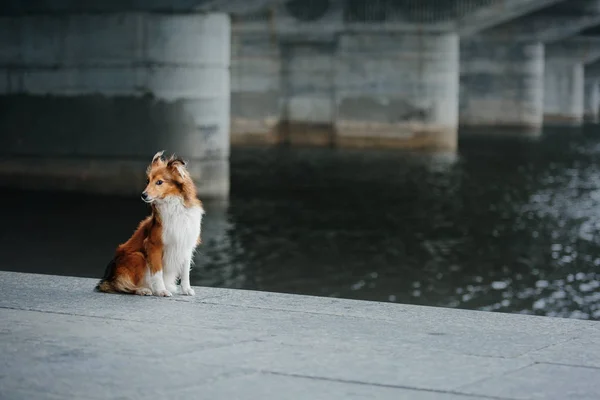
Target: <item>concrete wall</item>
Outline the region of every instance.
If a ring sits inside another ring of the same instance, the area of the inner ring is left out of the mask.
[[[0,19],[0,129],[3,133],[0,142],[0,181],[26,186],[46,186],[115,193],[138,193],[144,185],[144,170],[151,156],[160,149],[179,154],[190,161],[190,167],[198,181],[200,193],[205,196],[226,196],[229,189],[228,168],[229,140],[229,95],[230,23],[227,15],[121,13],[117,14],[39,15]]]
[[[537,128],[543,124],[544,46],[540,43],[530,43],[512,42],[508,40],[494,40],[483,38],[465,39],[461,41],[460,84],[460,125],[481,126],[530,127]]]
[[[322,34],[315,37],[301,38],[276,34],[265,25],[253,24],[253,29],[234,29],[232,40],[232,143],[281,143],[373,147],[431,148],[454,149],[457,144],[458,109],[458,37],[454,34],[415,34],[384,32]]]
[[[584,67],[582,63],[572,59],[547,59],[545,68],[544,87],[544,117],[546,121],[553,122],[558,122],[581,123],[583,120],[584,108]]]

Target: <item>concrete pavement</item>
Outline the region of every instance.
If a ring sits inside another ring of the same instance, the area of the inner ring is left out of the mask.
[[[0,272],[0,399],[130,399],[159,397],[205,399],[405,399],[417,400],[520,399],[600,399],[600,322],[483,312],[237,290],[196,287],[196,296],[165,298],[102,294],[92,291],[97,280],[7,272]]]

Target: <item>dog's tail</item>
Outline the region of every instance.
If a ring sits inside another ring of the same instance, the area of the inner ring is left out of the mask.
[[[126,277],[118,276],[116,274],[116,256],[107,264],[104,275],[95,287],[95,291],[109,293],[134,293],[138,289],[134,283]]]
[[[104,292],[108,292],[108,293],[112,292],[112,288],[111,282],[115,276],[116,264],[116,256],[108,263],[105,269],[104,275],[95,287],[95,291]]]
[[[117,274],[117,257],[115,257],[107,265],[103,278],[99,281],[95,287],[95,291],[107,293],[130,293],[128,294],[136,293],[140,288],[133,280],[132,278],[126,274]]]
[[[112,283],[110,281],[102,280],[98,282],[98,283],[95,287],[95,291],[98,292],[112,293],[116,293],[116,291],[113,287]]]
[[[98,292],[111,293],[127,293],[129,294],[136,293],[139,288],[127,277],[119,276],[112,280],[100,280],[96,286],[94,290]]]

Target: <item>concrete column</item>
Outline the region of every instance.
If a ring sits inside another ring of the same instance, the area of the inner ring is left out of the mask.
[[[335,47],[334,42],[323,39],[316,41],[304,42],[293,40],[282,43],[282,125],[281,133],[283,141],[292,145],[328,146],[334,144],[335,100]]]
[[[536,42],[523,43],[500,39],[477,38],[461,40],[460,83],[460,125],[473,126],[492,126],[540,129],[543,123],[544,57],[544,45]]]
[[[573,59],[547,59],[545,70],[544,83],[544,119],[549,122],[557,122],[580,123],[583,121],[584,107],[584,68],[583,64]]]
[[[253,24],[250,29],[246,29],[246,25],[243,21],[232,24],[231,73],[231,139],[232,145],[245,144],[276,144],[280,142],[279,125],[282,113],[282,87],[281,83],[282,65],[280,46],[277,38],[271,31],[267,21],[260,21]]]
[[[598,79],[586,79],[585,84],[584,114],[585,119],[591,122],[598,122],[598,120],[600,109],[600,85]]]
[[[459,41],[457,34],[415,33],[411,34],[385,31],[366,31],[333,35],[328,32],[304,36],[285,34],[275,38],[265,23],[254,23],[252,28],[234,29],[232,58],[232,140],[234,144],[287,142],[291,144],[350,147],[388,147],[434,149],[455,149],[457,145]]]
[[[411,33],[354,33],[341,35],[339,44],[335,77],[335,99],[336,105],[335,126],[336,132],[335,143],[341,146],[363,146],[453,149],[457,147],[459,40],[457,34]]]
[[[11,112],[0,113],[0,131],[9,133],[0,138],[0,181],[26,186],[138,195],[145,182],[145,167],[154,153],[160,149],[187,158],[192,175],[197,179],[200,194],[203,198],[228,196],[230,21],[226,14],[188,14],[108,13],[71,15],[65,14],[26,16],[0,20],[0,108]]]

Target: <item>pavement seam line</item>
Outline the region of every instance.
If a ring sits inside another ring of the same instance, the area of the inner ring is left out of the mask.
[[[568,367],[577,368],[583,368],[596,370],[600,370],[600,367],[585,365],[579,365],[563,363],[553,362],[539,361],[541,362],[536,362],[536,364],[540,364],[551,365]]]
[[[6,306],[0,306],[0,310],[4,309],[7,310],[28,312],[32,312],[46,314],[51,314],[86,318],[90,318],[102,320],[120,321],[138,323],[144,324],[149,322],[142,320],[136,319],[116,318],[118,317],[104,316],[83,314],[63,312],[57,311],[44,310],[29,308],[21,308]],[[191,325],[179,324],[179,326],[186,327],[195,328],[197,325]],[[161,325],[169,326],[171,324],[156,322]]]
[[[351,384],[370,386],[383,387],[397,389],[401,389],[433,393],[459,395],[464,397],[481,398],[492,400],[514,400],[509,398],[483,395],[470,394],[456,391],[457,390],[447,390],[423,388],[401,385],[376,383],[353,380],[349,380],[336,378],[322,377],[298,374],[286,373],[266,370],[262,370],[259,372],[267,374],[307,379],[318,380]]]
[[[517,358],[520,357],[525,357],[530,356],[531,353],[539,352],[552,347],[554,346],[561,345],[580,338],[579,334],[585,329],[582,328],[576,332],[572,332],[578,336],[573,336],[560,341],[548,344],[539,348],[530,350],[523,353],[517,356]]]
[[[461,390],[473,385],[476,385],[489,380],[505,376],[519,371],[533,366],[537,364],[538,363],[534,361],[526,365],[497,374],[493,374],[487,377],[482,378],[473,382],[461,385],[456,388],[457,390]]]

